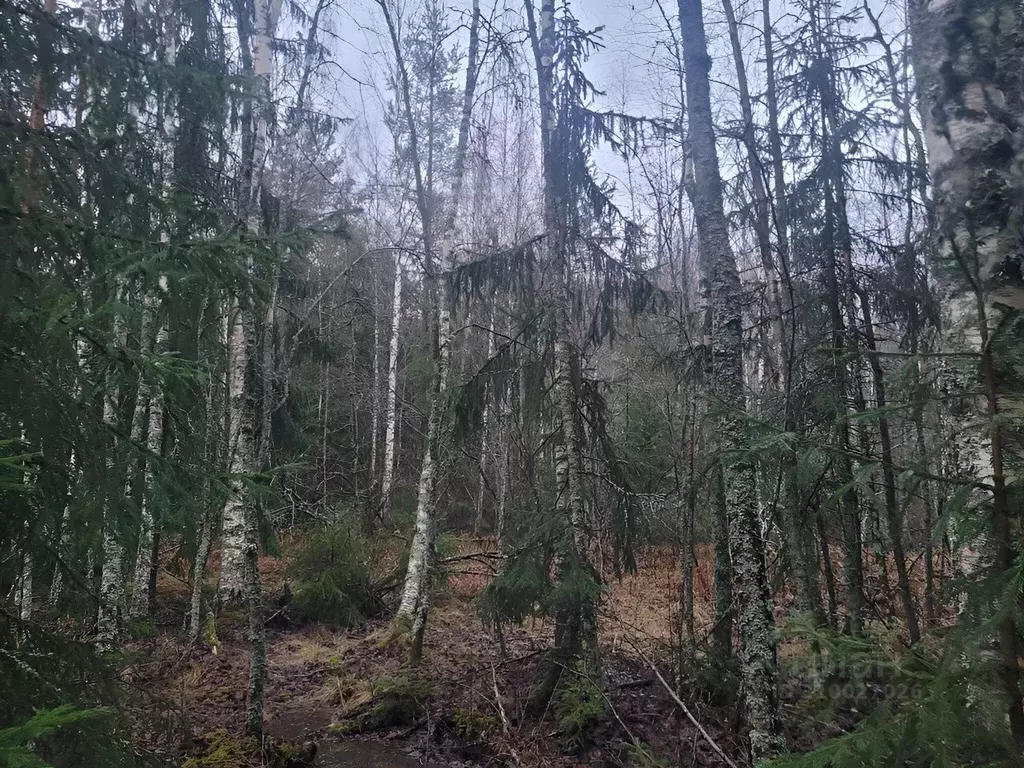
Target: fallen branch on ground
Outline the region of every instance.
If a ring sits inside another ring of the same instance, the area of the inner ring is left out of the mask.
[[[689,720],[698,730],[712,748],[727,764],[731,768],[737,768],[736,763],[729,758],[694,716],[686,705],[678,696],[661,674],[654,663],[645,656],[635,645],[634,649],[640,657],[642,661],[650,666],[656,677],[673,700]]]

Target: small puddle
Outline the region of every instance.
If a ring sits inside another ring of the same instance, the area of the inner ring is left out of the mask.
[[[326,740],[319,742],[315,765],[319,768],[425,768],[441,768],[436,764],[424,764],[414,757],[397,748],[371,741],[336,741]]]

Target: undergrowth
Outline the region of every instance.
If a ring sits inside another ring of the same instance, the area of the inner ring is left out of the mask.
[[[351,627],[378,613],[382,608],[369,547],[355,524],[344,517],[324,528],[310,533],[292,565],[291,572],[296,581],[293,601],[295,613],[302,620],[321,623],[332,628]]]
[[[579,750],[584,746],[591,728],[601,720],[606,711],[606,702],[600,682],[588,674],[587,666],[581,661],[577,661],[569,674],[563,676],[563,681],[555,692],[553,706],[555,717],[567,746],[572,749]]]
[[[965,637],[947,637],[942,648],[905,647],[893,633],[877,632],[861,638],[851,637],[804,622],[789,626],[786,632],[803,644],[806,652],[788,662],[785,678],[798,685],[796,711],[802,714],[802,730],[834,735],[838,727],[846,732],[828,738],[811,752],[781,756],[770,763],[770,768],[859,768],[863,766],[891,766],[895,768],[926,768],[1009,767],[1022,765],[1023,758],[1014,747],[1005,728],[1006,701],[1000,686],[997,661],[983,654],[967,653],[961,643]]]

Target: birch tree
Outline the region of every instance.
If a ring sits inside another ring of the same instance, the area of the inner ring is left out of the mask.
[[[439,241],[442,284],[437,309],[437,353],[423,461],[418,490],[415,527],[400,604],[396,616],[396,625],[409,628],[412,639],[410,658],[416,664],[421,656],[429,604],[430,576],[435,545],[438,472],[445,469],[451,448],[447,434],[446,413],[448,404],[453,336],[452,322],[453,300],[447,279],[455,264],[454,241],[468,146],[470,123],[478,74],[480,9],[478,1],[474,0],[459,128],[452,169],[451,191],[443,217]],[[379,0],[391,40],[399,74],[399,97],[402,102],[416,182],[416,191],[423,230],[423,244],[429,260],[432,246],[431,201],[425,185],[416,120],[413,115],[409,77],[396,25],[385,0]]]
[[[957,1],[941,3],[930,0],[914,4],[912,13],[914,61],[936,207],[936,222],[940,239],[936,266],[948,312],[946,340],[949,352],[972,355],[951,364],[967,368],[968,387],[979,381],[983,395],[977,399],[959,391],[985,423],[973,438],[975,467],[989,483],[985,510],[987,529],[981,539],[961,542],[966,549],[983,549],[982,559],[991,561],[996,573],[1010,572],[1020,543],[1019,521],[1010,509],[1009,495],[1015,478],[1007,473],[1007,464],[1020,450],[1004,420],[1020,416],[1020,394],[999,375],[1012,348],[1007,336],[1016,323],[1016,313],[1024,307],[1024,286],[1021,279],[1021,242],[1022,212],[1018,201],[1024,189],[1020,167],[1024,141],[1024,98],[1018,66],[1024,50],[1024,15],[1019,6],[997,2],[969,3]],[[1018,748],[1024,747],[1024,696],[1021,692],[1020,635],[1012,616],[1023,606],[1019,585],[1012,587],[1001,610],[1009,613],[999,624],[998,643],[1010,730]]]

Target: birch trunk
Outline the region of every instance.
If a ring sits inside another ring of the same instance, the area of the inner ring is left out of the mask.
[[[374,327],[373,340],[371,418],[370,460],[369,471],[371,489],[379,489],[377,474],[377,464],[379,449],[381,398],[380,386],[381,382],[381,356],[380,351],[381,341],[380,292],[375,270],[372,280],[374,303]]]
[[[231,309],[227,342],[228,354],[229,448],[228,468],[231,476],[229,495],[223,509],[221,529],[222,544],[220,578],[218,589],[218,602],[222,607],[240,602],[245,597],[246,571],[245,551],[249,530],[247,504],[245,488],[240,476],[251,471],[255,460],[251,419],[251,410],[246,388],[246,333],[245,312],[235,300]]]
[[[240,476],[257,470],[256,417],[246,376],[251,338],[255,331],[253,312],[236,298],[233,305],[229,348],[230,432],[233,445],[230,453],[231,491],[223,512],[221,573],[218,597],[222,605],[244,601],[253,580],[259,580],[259,571],[250,572],[246,565],[249,545],[258,547],[255,522]],[[257,98],[249,99],[244,106],[243,128],[251,133],[251,153],[243,156],[238,206],[239,218],[250,235],[260,234],[259,203],[268,151],[269,124],[271,117],[270,89],[273,70],[273,56],[271,46],[281,8],[281,0],[255,0],[252,27],[243,8],[236,19],[243,70],[255,78],[257,85]]]
[[[401,262],[401,257],[396,255],[389,349],[387,382],[383,471],[379,517],[382,522],[391,517],[391,508],[394,486],[395,466],[396,432],[398,416],[397,407],[398,363],[402,306],[402,294],[404,277]]]
[[[477,79],[480,15],[479,0],[474,0],[470,27],[467,69],[457,143],[453,161],[451,193],[443,223],[441,242],[442,293],[439,303],[436,371],[428,421],[425,452],[420,476],[415,527],[396,625],[400,627],[408,626],[412,633],[410,662],[416,665],[420,661],[429,606],[430,573],[435,554],[437,474],[446,465],[449,448],[446,420],[453,340],[452,327],[453,297],[448,277],[454,266],[454,241],[459,203],[464,180],[471,118]],[[398,62],[406,122],[409,131],[424,233],[424,244],[429,256],[430,207],[420,170],[416,129],[407,73],[396,28],[385,1],[380,0]]]
[[[196,557],[193,566],[190,607],[188,621],[188,641],[191,646],[198,640],[203,617],[203,591],[208,561],[212,546],[216,513],[211,503],[212,477],[206,477],[201,504],[202,521]],[[219,416],[217,407],[221,390],[217,382],[222,380],[219,375],[221,368],[215,364],[210,367],[215,373],[208,384],[205,405],[205,450],[206,466],[211,469],[220,466],[224,452],[220,450],[224,434],[223,423]],[[226,341],[229,317],[220,314],[220,303],[215,301],[213,314],[220,328],[220,338]]]
[[[134,619],[148,616],[150,601],[150,576],[154,562],[154,528],[153,499],[155,488],[153,457],[161,454],[163,439],[163,422],[164,398],[160,385],[148,387],[148,421],[140,509],[140,524],[136,560],[132,579],[133,585],[128,615]],[[177,122],[177,114],[173,88],[169,88],[161,105],[162,118],[159,133],[159,149],[158,172],[162,185],[161,193],[165,203],[170,204],[173,191],[174,157],[174,140]],[[175,66],[177,54],[177,21],[174,0],[161,10],[161,63],[169,69]],[[143,342],[152,354],[165,354],[168,341],[167,325],[160,323],[154,342],[144,335]],[[160,300],[148,294],[143,301],[143,330],[156,321],[160,308]],[[166,248],[170,242],[170,222],[164,221],[159,224],[161,244]],[[159,291],[166,291],[166,278],[159,276]]]
[[[474,531],[475,535],[480,536],[483,532],[485,516],[487,485],[487,473],[489,460],[490,438],[491,423],[493,418],[493,401],[492,384],[488,383],[485,387],[484,397],[485,401],[480,448],[479,467],[479,480],[477,492]],[[487,361],[494,356],[494,310],[492,306],[490,321],[488,327]]]
[[[153,457],[161,456],[163,441],[164,398],[161,388],[157,385],[148,405],[148,424],[146,440],[146,451],[140,507],[140,524],[136,559],[133,578],[132,600],[129,609],[129,618],[136,619],[148,616],[150,604],[149,586],[151,569],[153,564],[155,475]],[[156,354],[164,354],[168,341],[167,326],[161,325],[154,346]]]
[[[553,452],[556,497],[555,512],[567,527],[569,551],[556,562],[556,579],[562,580],[567,567],[585,567],[589,559],[585,514],[581,482],[582,459],[580,453],[576,382],[576,351],[570,339],[572,301],[566,235],[567,204],[556,176],[565,172],[556,157],[557,125],[554,72],[557,39],[554,0],[541,0],[539,25],[535,22],[532,0],[526,0],[526,9],[538,80],[544,192],[543,207],[546,260],[554,269],[555,283],[552,299],[554,320],[554,408],[556,441]],[[589,614],[593,606],[569,605],[562,608],[555,617],[555,648],[561,659],[555,658],[532,696],[534,706],[546,706],[562,671],[561,665],[589,656],[596,650],[596,630]],[[574,557],[576,564],[566,563],[566,557]]]
[[[966,549],[982,548],[998,574],[1010,574],[1020,539],[1019,520],[1010,507],[1003,457],[1007,434],[998,417],[1020,419],[1022,400],[998,382],[996,353],[991,342],[1014,312],[1024,308],[1024,282],[1021,278],[1022,187],[1021,162],[1024,157],[1024,88],[1020,76],[1020,62],[1024,54],[1024,10],[1020,5],[996,0],[921,0],[912,6],[913,57],[924,122],[940,239],[936,272],[950,316],[946,342],[950,351],[974,353],[975,357],[951,361],[969,386],[958,391],[963,396],[980,377],[985,394],[981,402],[968,394],[961,399],[966,409],[986,416],[986,428],[974,439],[978,469],[992,480],[987,542],[969,541]],[[999,627],[999,648],[1011,735],[1019,748],[1024,748],[1024,708],[1019,667],[1020,639],[1013,618],[1021,612],[1022,597],[1017,589]],[[1020,453],[1020,445],[1012,444],[1011,452]]]
[[[101,569],[96,642],[103,649],[111,647],[119,637],[125,607],[123,534],[118,504],[113,494],[107,499],[103,544],[103,560]],[[149,397],[149,384],[143,375],[138,382],[129,434],[130,443],[125,480],[118,500],[130,499],[134,495],[138,466],[133,447],[142,445],[145,434],[147,409]],[[104,403],[104,422],[112,427],[116,421],[117,393],[107,392]],[[139,336],[145,349],[150,332],[150,315],[143,309]],[[111,444],[107,458],[108,475],[113,476],[116,471],[117,444]],[[115,321],[115,337],[119,337],[120,347],[126,343],[123,321],[119,319]]]
[[[96,644],[102,651],[111,648],[119,637],[120,629],[120,618],[123,593],[122,584],[122,561],[123,555],[119,517],[115,504],[116,497],[112,486],[108,491],[105,501],[102,549],[102,561],[99,590],[99,603],[96,626]],[[116,395],[108,392],[104,396],[103,421],[111,430],[116,424]],[[115,445],[111,439],[107,445],[106,467],[108,478],[116,472]]]
[[[14,599],[19,617],[22,621],[29,621],[32,617],[34,605],[33,563],[32,540],[32,527],[35,522],[36,514],[32,514],[33,507],[34,483],[33,475],[26,471],[22,476],[25,496],[30,513],[25,519],[23,529],[23,538],[20,550],[20,568],[14,587]],[[26,445],[26,433],[23,427],[21,431],[21,444]]]
[[[700,246],[701,270],[709,297],[711,316],[711,377],[720,401],[716,421],[725,494],[734,598],[739,622],[741,677],[752,759],[756,762],[772,757],[785,746],[778,718],[777,674],[774,629],[763,548],[757,517],[756,475],[749,455],[744,415],[741,286],[724,213],[722,187],[712,118],[709,79],[711,61],[708,55],[700,0],[679,0],[679,10],[690,124],[690,139],[694,170],[694,203]]]

